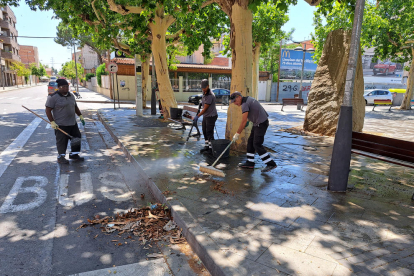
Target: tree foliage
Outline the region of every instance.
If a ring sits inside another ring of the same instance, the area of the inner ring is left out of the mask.
[[[81,47],[88,46],[98,55],[99,63],[102,63],[102,56],[106,50],[99,47],[103,47],[97,45],[92,39],[92,33],[78,32],[76,36],[70,25],[65,24],[64,22],[60,22],[57,28],[56,38],[53,40],[58,44],[64,46],[68,46],[72,47],[74,45],[80,45]]]
[[[69,79],[76,79],[76,69],[77,67],[77,70],[78,76],[82,76],[84,74],[84,70],[80,63],[76,63],[76,67],[75,66],[75,62],[73,61],[68,61],[70,62],[66,62],[62,67],[62,69],[59,73],[59,75],[63,76]]]
[[[25,64],[19,61],[13,61],[11,67],[10,65],[10,69],[16,72],[17,76],[21,76],[28,77],[32,73],[31,69],[27,68]]]
[[[312,38],[312,42],[315,48],[314,59],[317,63],[322,55],[324,45],[327,37],[330,32],[337,29],[352,30],[355,9],[354,2],[356,1],[346,1],[336,2],[330,1],[324,2],[324,0],[314,13],[314,19],[315,31],[311,34]],[[365,5],[360,44],[361,49],[372,46],[372,30],[377,27],[378,19],[375,9],[376,9],[375,4],[368,0]],[[327,4],[331,2],[330,6]]]
[[[101,88],[102,85],[102,81],[101,77],[102,75],[106,75],[110,74],[106,71],[106,64],[104,63],[102,64],[97,67],[96,74],[98,84]]]

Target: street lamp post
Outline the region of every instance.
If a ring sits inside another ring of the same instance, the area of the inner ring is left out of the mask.
[[[303,76],[304,72],[305,56],[306,52],[314,52],[314,49],[312,48],[306,49],[306,42],[304,45],[304,48],[300,47],[300,46],[295,48],[294,50],[297,51],[303,51],[302,65],[301,76],[300,85],[299,94],[299,98],[303,98],[302,88],[303,84]],[[296,42],[292,40],[295,43],[299,43],[301,44],[303,42]]]
[[[28,68],[30,68],[29,64],[30,66],[29,60],[28,53],[31,53],[31,51],[27,51],[27,62]],[[30,80],[30,87],[31,85],[31,73],[29,78]]]

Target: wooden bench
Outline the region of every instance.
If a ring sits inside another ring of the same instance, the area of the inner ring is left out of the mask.
[[[414,168],[414,142],[406,141],[387,137],[383,137],[375,135],[357,132],[352,132],[352,153],[362,155],[367,157],[402,166],[412,168]],[[411,199],[414,200],[414,193]]]
[[[304,101],[303,99],[297,98],[285,98],[287,99],[282,99],[282,107],[281,111],[283,111],[284,106],[287,105],[296,105],[296,107],[299,103],[301,106],[301,111],[303,111]]]
[[[199,104],[199,109],[193,107],[187,106],[183,106],[183,113],[181,119],[173,119],[169,118],[168,120],[169,120],[176,123],[181,124],[181,127],[177,129],[186,129],[186,126],[192,126],[193,124],[193,117],[194,117],[199,114],[200,110],[200,106]],[[199,130],[198,125],[193,125],[195,126],[197,130],[197,134],[191,135],[194,136],[200,136],[201,134]]]
[[[389,111],[391,111],[392,104],[392,100],[388,99],[374,99],[374,106],[372,110],[373,112],[375,108],[378,105],[390,105]]]
[[[392,138],[357,132],[352,132],[352,153],[358,154],[395,164],[407,167],[414,168],[414,142],[400,140]]]

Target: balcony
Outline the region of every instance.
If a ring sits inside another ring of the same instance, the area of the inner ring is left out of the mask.
[[[1,8],[2,12],[7,14],[7,16],[11,17],[14,22],[16,22],[16,18],[14,13],[9,6],[4,6],[2,7]]]
[[[11,60],[16,61],[21,61],[20,56],[16,55],[11,52],[1,51],[1,56],[2,58]]]
[[[3,41],[4,44],[8,44],[12,46],[14,48],[18,50],[20,50],[20,46],[19,45],[15,40],[14,38],[10,37],[4,36],[0,34],[0,40],[4,40]]]
[[[14,26],[6,19],[4,20],[0,20],[0,27],[3,29],[7,29],[11,31],[11,33],[13,33],[17,35],[18,35],[18,33]]]

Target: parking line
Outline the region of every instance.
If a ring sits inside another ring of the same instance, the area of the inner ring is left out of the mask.
[[[35,118],[18,136],[4,151],[0,153],[0,178],[2,175],[6,170],[10,164],[14,159],[19,152],[24,146],[33,133],[36,129],[42,120],[39,118]]]

